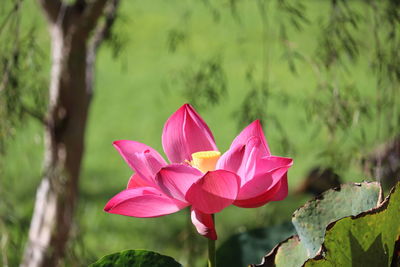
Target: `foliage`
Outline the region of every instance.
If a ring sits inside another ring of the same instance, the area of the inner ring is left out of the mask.
[[[19,255],[14,251],[21,251],[23,248],[23,242],[27,233],[24,229],[23,224],[25,223],[23,219],[15,212],[12,213],[8,211],[15,209],[14,204],[7,199],[9,196],[9,192],[5,192],[0,186],[0,262],[1,266],[17,266],[19,263]]]
[[[395,244],[400,235],[400,219],[398,215],[400,214],[400,182],[393,189],[385,201],[375,208],[355,216],[347,217],[332,223],[327,227],[327,231],[321,252],[313,259],[308,260],[304,266],[345,266],[349,265],[354,266],[392,266],[393,255],[399,253],[395,251]],[[394,259],[397,261],[397,255]]]
[[[36,36],[36,25],[34,24],[28,27],[22,25],[21,16],[23,0],[7,0],[0,8],[0,110],[0,153],[4,153],[6,143],[15,133],[16,127],[20,126],[28,114],[42,121],[46,100],[46,91],[45,80],[40,74],[43,67],[43,59],[44,55],[42,50],[37,43]]]
[[[17,210],[17,204],[12,201],[12,193],[7,190],[4,171],[6,162],[5,155],[9,148],[9,143],[17,135],[17,130],[21,128],[28,119],[34,117],[42,122],[46,100],[45,80],[42,75],[44,53],[37,41],[37,26],[34,22],[28,26],[22,22],[22,11],[25,4],[24,0],[5,0],[0,6],[0,266],[15,266],[19,264],[19,253],[23,248],[23,244],[25,240],[27,223]]]
[[[326,226],[332,222],[344,217],[358,214],[377,206],[381,188],[377,182],[374,183],[346,184],[341,186],[340,188],[328,190],[314,200],[308,202],[303,206],[294,212],[292,220],[300,239],[307,251],[309,256],[314,256],[318,251],[324,239],[325,231]]]
[[[274,96],[271,92],[274,90],[271,80],[272,67],[271,66],[271,54],[274,53],[271,44],[272,28],[279,28],[279,39],[284,50],[283,57],[287,62],[290,70],[296,72],[295,61],[301,56],[297,51],[293,50],[288,39],[287,29],[291,26],[300,31],[309,21],[305,16],[305,6],[300,3],[290,3],[290,1],[273,1],[257,0],[257,9],[261,25],[261,49],[260,53],[262,62],[260,72],[256,73],[255,68],[251,63],[246,70],[245,76],[248,84],[247,88],[247,92],[241,104],[236,110],[234,116],[238,115],[239,119],[237,123],[240,128],[257,119],[263,121],[270,120],[274,121],[282,136],[284,137],[280,142],[288,147],[286,135],[270,111],[269,103]],[[239,3],[231,1],[232,10],[237,10],[233,8]],[[275,13],[272,18],[272,9]],[[256,74],[260,77],[258,80]],[[283,151],[287,152],[288,148]]]
[[[125,251],[119,252],[105,256],[100,259],[94,263],[89,266],[92,267],[138,267],[143,266],[166,267],[178,267],[182,266],[172,258],[167,256],[162,255],[155,252],[143,250],[127,250]]]
[[[183,77],[184,87],[183,93],[186,99],[192,104],[199,109],[218,104],[225,97],[227,97],[227,86],[226,75],[222,63],[222,59],[219,57],[211,57],[211,58],[201,63],[197,69],[189,68],[183,72],[182,77]]]
[[[314,21],[308,16],[310,7],[295,2],[281,1],[257,1],[262,27],[260,34],[263,48],[259,52],[262,62],[258,75],[259,79],[247,86],[247,93],[242,102],[235,112],[235,116],[239,115],[238,128],[257,118],[275,122],[276,113],[269,103],[275,100],[274,92],[281,82],[273,83],[271,77],[274,73],[271,54],[278,51],[270,44],[276,34],[272,28],[279,29],[280,46],[283,48],[282,57],[287,63],[293,74],[298,75],[296,63],[301,62],[308,64],[315,74],[315,89],[310,92],[305,91],[306,96],[303,105],[309,120],[325,129],[329,138],[321,150],[320,157],[323,164],[344,172],[359,162],[366,149],[365,144],[385,141],[400,130],[398,105],[400,97],[398,87],[398,55],[395,51],[399,41],[399,4],[395,1],[386,1],[378,4],[373,1],[357,4],[339,0],[331,0],[329,9]],[[376,99],[363,92],[363,88],[351,78],[358,72],[353,69],[358,63],[368,58],[373,63],[367,71],[376,81],[374,89]],[[293,30],[302,31],[312,26],[310,22],[316,23],[320,26],[315,38],[317,42],[314,51],[299,48],[293,37]],[[286,132],[277,125],[273,125],[278,128],[281,138],[280,142],[284,152],[295,152]],[[351,153],[336,153],[336,148],[344,142],[349,143]],[[237,7],[241,1],[231,1],[230,6],[236,17],[241,17]],[[372,120],[377,123],[367,133],[365,127]],[[359,132],[351,136],[347,135],[350,130]],[[293,104],[297,99],[289,98],[289,104]],[[368,34],[372,28],[373,34]]]
[[[396,51],[399,44],[400,26],[399,6],[398,1],[383,1],[378,4],[373,1],[367,1],[362,4],[364,11],[347,1],[339,0],[332,0],[330,6],[330,14],[328,18],[321,16],[320,21],[322,26],[318,38],[318,43],[313,57],[307,59],[313,67],[317,81],[314,92],[307,98],[305,107],[309,118],[328,130],[329,142],[321,154],[334,168],[343,170],[350,168],[352,164],[359,162],[369,149],[365,144],[375,144],[386,141],[400,132],[399,109],[400,90],[394,89],[399,87],[399,55]],[[358,63],[366,60],[369,67],[365,72],[373,77],[375,84],[370,94],[362,93],[366,90],[358,81],[354,81],[353,77],[357,72],[354,68]],[[345,141],[351,144],[351,152],[338,158],[335,148]],[[358,133],[351,136],[347,133],[352,129],[357,129]],[[379,181],[382,177],[373,177]],[[367,129],[362,125],[368,125]]]
[[[390,266],[394,252],[395,244],[400,234],[400,220],[397,215],[400,210],[400,183],[398,183],[384,202],[376,204],[379,194],[375,184],[352,185],[342,186],[340,192],[329,190],[322,195],[325,202],[320,202],[318,198],[308,203],[294,214],[293,222],[299,234],[282,242],[277,246],[263,259],[263,263],[255,266],[301,266],[305,261],[305,266],[363,266],[367,265],[380,266]],[[366,200],[369,204],[362,203]],[[299,219],[304,221],[299,223]],[[327,220],[330,214],[331,218]]]

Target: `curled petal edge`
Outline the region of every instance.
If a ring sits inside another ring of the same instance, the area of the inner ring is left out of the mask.
[[[245,208],[255,208],[260,207],[272,201],[277,201],[285,199],[288,193],[287,175],[285,173],[285,177],[282,178],[280,182],[275,185],[274,187],[267,191],[255,197],[247,199],[239,200],[237,200],[232,204],[238,207]]]
[[[216,232],[213,218],[211,214],[207,214],[203,213],[202,212],[192,208],[191,211],[191,218],[192,222],[196,229],[199,234],[208,238],[212,240],[217,240],[217,234]]]

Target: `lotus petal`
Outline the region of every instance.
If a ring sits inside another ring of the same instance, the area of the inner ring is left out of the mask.
[[[192,208],[191,211],[191,219],[198,233],[212,240],[217,240],[217,236],[215,228],[213,219],[211,214],[207,214],[203,213],[200,211]]]
[[[256,120],[246,127],[234,140],[231,145],[231,149],[232,148],[236,146],[245,145],[251,137],[255,136],[259,137],[262,143],[262,156],[267,156],[271,155],[270,150],[263,131],[261,124],[259,120]]]
[[[133,174],[130,178],[127,185],[127,189],[130,189],[140,187],[150,186],[148,182],[137,174]]]
[[[195,209],[207,214],[211,214],[216,213],[233,203],[237,196],[239,190],[240,178],[234,173],[223,170],[218,170],[214,171],[208,172],[205,175],[190,187],[186,194],[186,199]]]
[[[260,207],[271,201],[273,201],[273,199],[275,195],[279,190],[281,185],[279,183],[272,188],[268,191],[258,196],[253,198],[240,200],[236,200],[233,204],[234,205],[243,208],[253,208]]]
[[[221,169],[230,171],[236,173],[240,176],[241,180],[241,186],[243,186],[248,180],[252,179],[255,174],[256,168],[256,162],[261,158],[262,148],[262,143],[259,137],[255,136],[248,139],[247,144],[234,146],[222,155],[217,164],[217,169]]]
[[[170,198],[153,187],[138,187],[140,188],[127,189],[120,192],[109,201],[104,208],[104,211],[111,213],[135,217],[157,217],[177,212],[187,206],[188,204]]]
[[[138,142],[127,140],[120,140],[113,143],[114,146],[132,169],[134,169],[142,178],[146,180],[150,183],[154,183],[154,179],[156,174],[162,167],[167,165],[167,164],[160,154],[152,148],[144,144]]]
[[[186,202],[185,197],[186,193],[191,186],[198,180],[203,176],[203,173],[197,169],[187,165],[177,164],[172,164],[174,165],[169,165],[161,169],[157,175],[156,182],[161,190],[167,195],[173,198]]]
[[[174,113],[166,122],[163,130],[162,141],[163,148],[169,160],[173,163],[181,163],[192,160],[191,156],[194,152],[217,150],[213,136],[208,126],[196,111],[189,104],[185,104]]]
[[[286,176],[288,170],[293,163],[292,159],[283,157],[269,156],[270,157],[265,157],[257,161],[257,165],[256,170],[254,177],[241,186],[237,199],[240,200],[253,198],[265,193],[270,190]]]

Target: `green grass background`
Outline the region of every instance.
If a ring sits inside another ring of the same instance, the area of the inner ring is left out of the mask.
[[[219,13],[219,21],[215,21],[211,8],[202,1],[161,0],[147,1],[122,1],[121,9],[122,19],[116,23],[115,31],[127,42],[121,56],[115,59],[109,45],[102,47],[98,55],[95,94],[91,108],[86,138],[86,149],[80,184],[80,197],[76,223],[68,255],[70,266],[89,263],[103,255],[117,251],[136,248],[153,250],[171,256],[185,263],[187,259],[186,248],[189,236],[186,211],[160,218],[140,219],[107,214],[101,210],[111,197],[124,188],[132,172],[111,145],[114,140],[129,139],[145,143],[162,152],[161,137],[163,124],[169,116],[187,100],[183,96],[183,83],[178,79],[183,70],[216,55],[221,56],[228,83],[228,95],[222,99],[218,105],[201,109],[200,113],[213,131],[219,149],[224,152],[239,132],[236,114],[249,88],[244,75],[249,66],[254,66],[257,83],[261,80],[262,62],[262,48],[261,21],[256,5],[251,1],[244,1],[239,5],[240,23],[233,18],[226,1],[211,4]],[[270,78],[271,98],[268,103],[268,112],[279,120],[293,145],[293,151],[283,155],[280,143],[280,134],[267,119],[263,125],[273,155],[294,157],[294,164],[289,173],[289,186],[291,190],[297,186],[310,168],[320,164],[329,164],[320,154],[323,148],[332,145],[325,128],[307,116],[305,110],[309,97],[316,93],[315,88],[317,80],[310,65],[306,62],[297,62],[298,74],[291,73],[283,55],[284,51],[278,37],[277,23],[280,18],[274,6],[270,6],[268,43],[270,59]],[[5,197],[12,207],[8,214],[15,222],[15,226],[8,229],[21,245],[26,238],[35,197],[35,191],[41,179],[41,165],[43,153],[43,130],[38,123],[32,121],[16,130],[16,137],[9,143],[6,156],[2,158],[1,183]],[[304,197],[290,196],[287,201],[272,203],[258,209],[240,209],[232,206],[217,215],[218,242],[222,242],[232,234],[257,226],[265,226],[289,220],[294,209],[304,202]],[[312,58],[317,45],[321,17],[326,20],[329,6],[327,1],[307,1],[307,16],[312,22],[299,32],[289,27],[290,39],[296,49]],[[375,80],[369,71],[369,57],[362,57],[354,66],[351,73],[342,77],[343,81],[356,84],[366,96],[374,90]],[[37,40],[47,55],[50,48],[49,39],[44,18],[35,1],[25,2],[23,23],[34,23],[38,25]],[[177,28],[184,29],[190,34],[175,53],[168,52],[167,42],[169,30]],[[350,136],[359,134],[360,127],[368,130],[368,141],[365,145],[366,150],[380,140],[375,140],[376,120],[367,120],[345,133]],[[361,181],[364,177],[360,169],[356,166],[349,169],[339,171],[345,181]],[[201,265],[206,249],[206,239],[195,236],[197,264]],[[338,153],[349,153],[352,142],[350,137],[338,145]],[[46,57],[44,72],[39,74],[47,77],[50,63]],[[15,247],[14,256],[17,261],[21,251],[21,247]],[[361,38],[369,38],[367,29],[361,30]],[[282,96],[289,96],[289,102],[280,100]],[[184,20],[185,14],[190,14],[190,19]]]

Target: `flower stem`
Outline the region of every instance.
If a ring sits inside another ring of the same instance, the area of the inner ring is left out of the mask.
[[[208,239],[208,267],[216,267],[216,254],[215,245],[216,241],[214,240]],[[214,214],[212,214],[212,218],[214,222],[214,226],[215,224],[215,219]]]

